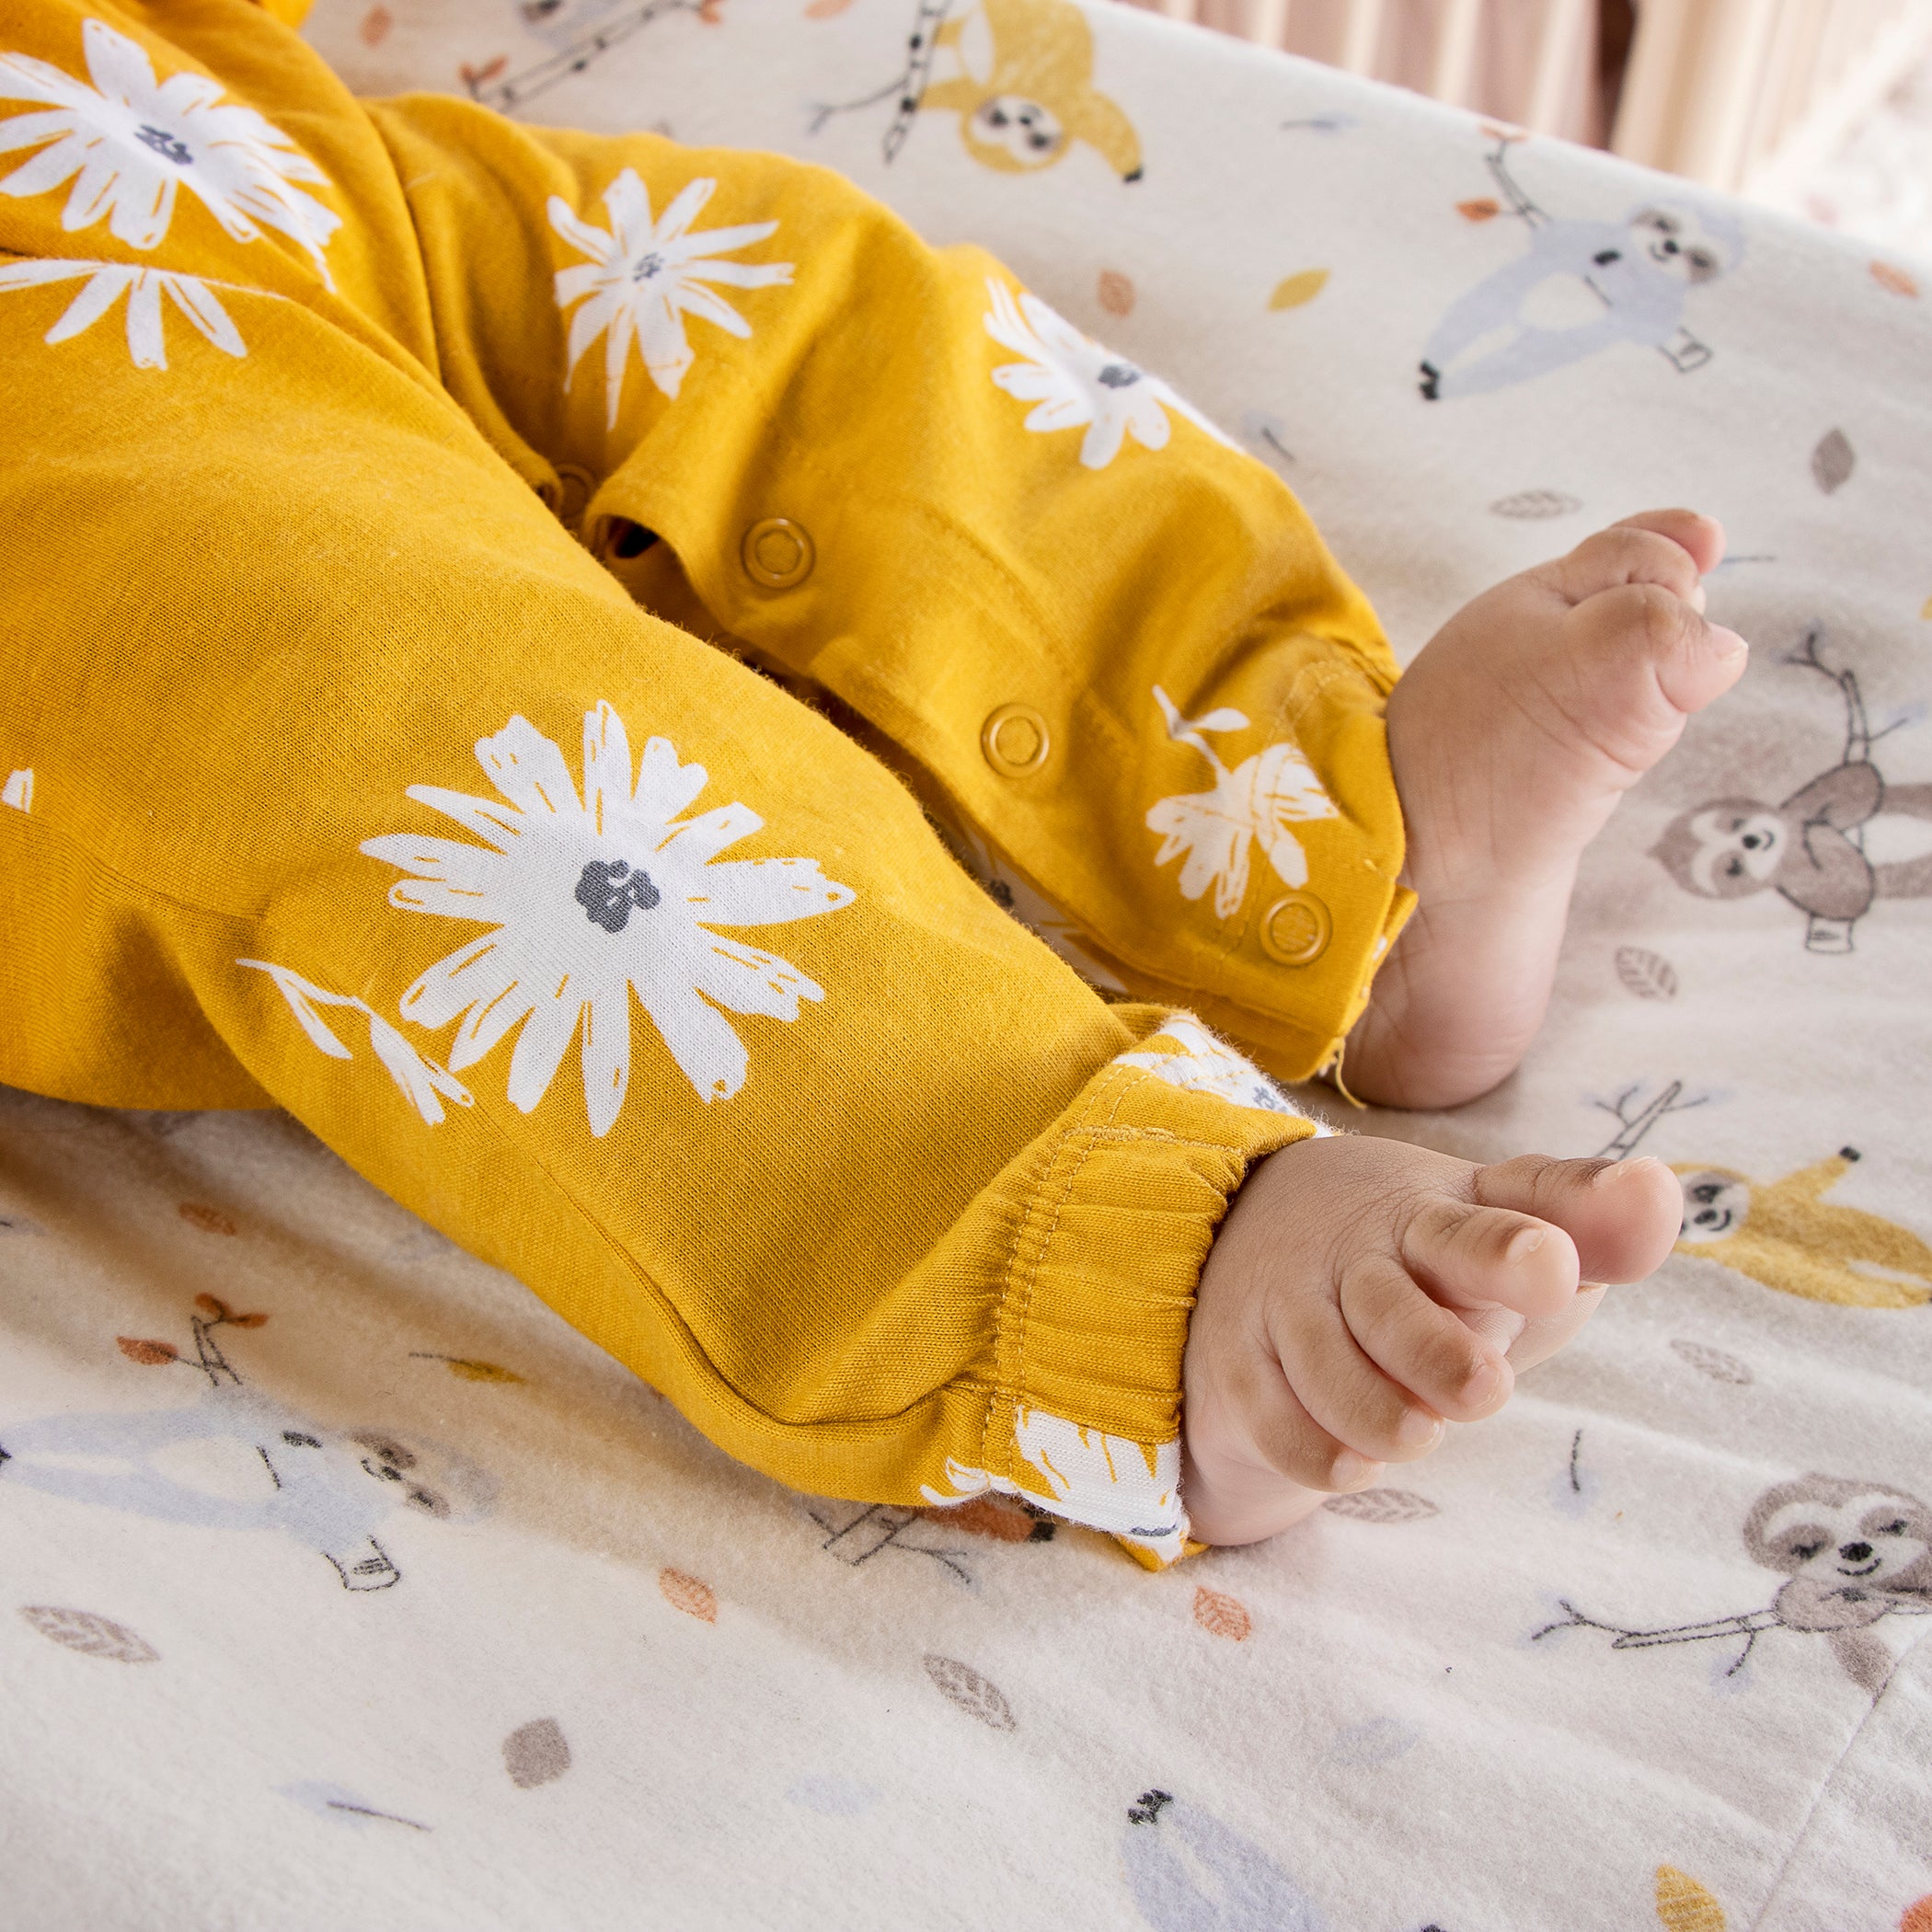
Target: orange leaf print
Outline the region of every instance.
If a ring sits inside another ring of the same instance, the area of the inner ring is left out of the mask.
[[[1192,1609],[1196,1622],[1211,1634],[1237,1642],[1245,1640],[1252,1632],[1252,1617],[1243,1604],[1231,1595],[1201,1586],[1196,1589]]]
[[[230,1324],[238,1328],[253,1329],[264,1325],[269,1317],[266,1313],[251,1312],[241,1315],[229,1317]]]
[[[1475,198],[1459,201],[1455,204],[1457,213],[1472,223],[1487,222],[1501,213],[1501,204],[1493,198]]]
[[[851,4],[851,0],[812,0],[804,9],[806,18],[825,19],[834,17],[846,10]]]
[[[185,1202],[178,1206],[178,1213],[184,1221],[206,1233],[233,1236],[238,1233],[238,1226],[229,1216],[215,1208],[200,1203]]]
[[[519,1383],[523,1379],[513,1372],[489,1362],[471,1359],[449,1358],[449,1366],[453,1374],[464,1379],[483,1382]]]
[[[1880,286],[1894,293],[1909,298],[1916,298],[1920,292],[1915,279],[1904,270],[1886,261],[1875,259],[1869,265],[1869,272]]]
[[[666,1567],[661,1570],[659,1581],[661,1592],[673,1607],[689,1616],[715,1625],[719,1614],[715,1593],[703,1581],[673,1568]]]
[[[1932,1894],[1928,1894],[1907,1907],[1900,1921],[1898,1932],[1932,1932]]]
[[[117,1343],[121,1351],[131,1360],[143,1365],[161,1365],[178,1360],[178,1351],[168,1341],[117,1336]]]
[[[358,29],[359,36],[364,43],[372,47],[378,45],[388,34],[394,25],[394,17],[385,6],[378,5],[372,7],[360,22]]]
[[[1034,1517],[1016,1501],[988,1492],[959,1505],[933,1507],[922,1512],[929,1520],[972,1534],[1011,1543],[1051,1538],[1052,1524]]]
[[[1713,1894],[1696,1880],[1674,1867],[1663,1865],[1656,1869],[1655,1897],[1657,1917],[1669,1932],[1725,1932],[1726,1915]]]
[[[1127,275],[1117,270],[1103,270],[1098,278],[1097,298],[1101,308],[1110,314],[1123,317],[1131,314],[1135,303],[1136,292],[1133,282]]]
[[[496,77],[504,71],[508,64],[507,56],[499,55],[481,66],[472,66],[467,61],[459,64],[459,75],[467,86],[473,89]]]
[[[213,1295],[203,1293],[194,1296],[194,1305],[202,1314],[217,1321],[227,1319],[229,1313],[226,1305]]]

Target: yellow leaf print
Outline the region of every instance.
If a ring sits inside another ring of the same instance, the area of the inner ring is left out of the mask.
[[[1329,270],[1323,269],[1309,269],[1287,277],[1277,285],[1271,295],[1268,305],[1271,310],[1279,311],[1301,306],[1312,301],[1322,291],[1329,278]]]
[[[1657,1869],[1655,1884],[1656,1910],[1660,1922],[1672,1932],[1725,1932],[1726,1915],[1713,1894],[1696,1880],[1674,1867],[1663,1864]]]
[[[1932,597],[1928,597],[1926,603],[1922,607],[1920,615],[1923,620],[1932,621]]]
[[[476,1359],[452,1357],[433,1351],[413,1351],[414,1359],[438,1360],[446,1363],[452,1374],[467,1380],[489,1383],[520,1384],[525,1379],[516,1373],[493,1363]]]

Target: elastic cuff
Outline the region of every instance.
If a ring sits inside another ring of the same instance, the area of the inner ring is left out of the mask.
[[[1301,1111],[1261,1073],[1184,1012],[1168,1017],[1093,1083],[1044,1165],[1019,1213],[999,1296],[993,1386],[987,1393],[982,1450],[973,1465],[949,1458],[944,1487],[924,1486],[926,1501],[942,1506],[995,1489],[1115,1536],[1148,1567],[1164,1568],[1185,1554],[1190,1526],[1180,1496],[1180,1364],[1201,1271],[1221,1219],[1252,1162],[1277,1148],[1331,1130]]]

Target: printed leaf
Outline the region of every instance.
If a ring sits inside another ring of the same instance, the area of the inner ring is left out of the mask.
[[[1616,957],[1616,969],[1619,979],[1627,991],[1642,999],[1659,1001],[1674,1000],[1679,989],[1679,983],[1673,968],[1658,954],[1640,948],[1627,946],[1618,949]]]
[[[184,1202],[177,1209],[180,1218],[204,1232],[230,1236],[238,1234],[238,1226],[230,1217],[217,1209],[201,1203]]]
[[[1909,298],[1915,298],[1920,292],[1914,277],[1903,269],[1882,260],[1873,260],[1869,270],[1874,280],[1890,292]]]
[[[143,1365],[162,1365],[178,1360],[178,1351],[173,1343],[163,1340],[116,1336],[117,1345],[129,1359]]]
[[[203,1314],[215,1320],[226,1320],[229,1315],[227,1305],[216,1297],[204,1293],[194,1296],[194,1305]]]
[[[1268,305],[1271,310],[1278,311],[1299,307],[1314,300],[1328,283],[1330,272],[1328,269],[1310,269],[1290,275],[1280,282],[1271,293]]]
[[[1927,1894],[1907,1907],[1900,1920],[1898,1932],[1932,1932],[1932,1894]]]
[[[1754,1379],[1752,1370],[1743,1362],[1718,1349],[1690,1340],[1677,1339],[1669,1343],[1673,1351],[1691,1366],[1710,1378],[1736,1386],[1750,1386]]]
[[[923,1512],[929,1520],[972,1534],[1011,1543],[1052,1539],[1052,1523],[1034,1516],[1015,1500],[988,1492],[960,1504],[929,1508]]]
[[[1126,274],[1111,270],[1100,271],[1098,283],[1097,296],[1100,307],[1110,314],[1123,317],[1132,313],[1136,298],[1136,290],[1133,282]]]
[[[1252,1617],[1243,1604],[1231,1595],[1201,1586],[1196,1589],[1192,1608],[1195,1621],[1210,1634],[1237,1642],[1245,1640],[1252,1632]]]
[[[1440,1513],[1438,1504],[1416,1493],[1394,1488],[1380,1488],[1328,1497],[1323,1507],[1335,1513],[1357,1521],[1383,1524],[1397,1524],[1427,1519]]]
[[[478,1360],[451,1358],[448,1363],[451,1372],[461,1378],[474,1381],[496,1383],[520,1383],[524,1379],[513,1372],[489,1362]]]
[[[467,86],[475,88],[500,75],[508,65],[508,57],[500,54],[479,67],[466,62],[459,64],[459,75]]]
[[[22,1607],[20,1615],[45,1637],[71,1650],[131,1664],[157,1661],[159,1653],[137,1634],[105,1617],[86,1611],[60,1607],[37,1605]]]
[[[1669,1932],[1725,1932],[1726,1915],[1709,1890],[1676,1868],[1665,1865],[1657,1868],[1655,1891],[1657,1916]]]
[[[1016,1719],[1005,1697],[995,1685],[965,1663],[936,1654],[926,1654],[922,1662],[935,1687],[959,1708],[991,1728],[1000,1731],[1016,1730]]]
[[[1823,494],[1832,494],[1848,480],[1855,469],[1856,456],[1851,444],[1841,430],[1834,428],[1823,436],[1811,453],[1811,468],[1815,484]]]
[[[375,47],[385,38],[394,25],[394,17],[386,6],[378,5],[372,7],[360,22],[358,29],[359,37],[367,46]]]
[[[230,1324],[238,1328],[252,1329],[263,1326],[269,1318],[267,1313],[258,1312],[250,1312],[236,1316],[229,1316]]]
[[[530,1788],[554,1780],[569,1770],[572,1758],[567,1740],[555,1719],[544,1718],[523,1725],[504,1738],[502,1751],[505,1765],[512,1781],[520,1788]]]
[[[717,1622],[718,1607],[715,1593],[704,1582],[682,1571],[667,1567],[661,1570],[659,1581],[661,1593],[675,1609],[713,1625]]]
[[[1455,210],[1466,219],[1474,223],[1486,222],[1501,213],[1501,204],[1492,198],[1477,198],[1457,201]]]
[[[846,10],[851,4],[851,0],[811,0],[805,10],[806,18],[822,19],[834,17]]]
[[[1548,489],[1532,489],[1500,499],[1489,506],[1491,514],[1516,520],[1546,520],[1572,514],[1584,508],[1581,500],[1565,493]]]

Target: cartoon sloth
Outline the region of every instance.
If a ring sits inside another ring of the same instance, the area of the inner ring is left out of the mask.
[[[1725,1675],[1741,1671],[1762,1634],[1775,1628],[1824,1637],[1835,1660],[1856,1684],[1876,1696],[1893,1667],[1890,1651],[1871,1627],[1891,1615],[1932,1615],[1932,1509],[1914,1494],[1887,1484],[1812,1474],[1775,1485],[1755,1500],[1743,1526],[1743,1542],[1754,1560],[1788,1577],[1766,1608],[1707,1622],[1650,1630],[1624,1628],[1584,1616],[1565,1601],[1566,1616],[1535,1632],[1533,1640],[1572,1627],[1611,1632],[1615,1650],[1742,1637],[1745,1643]]]
[[[833,115],[868,108],[888,98],[896,98],[896,116],[882,140],[885,160],[894,159],[920,111],[955,112],[967,152],[983,166],[1004,172],[1034,172],[1058,163],[1077,141],[1089,144],[1128,183],[1142,178],[1139,137],[1121,108],[1093,87],[1094,41],[1086,17],[1073,0],[985,0],[977,9],[951,17],[954,0],[919,0],[903,71],[891,84],[856,99],[818,108],[811,128],[816,133]],[[942,50],[951,57],[958,72],[936,81],[932,71]]]
[[[1509,208],[1525,223],[1527,253],[1497,270],[1454,303],[1429,338],[1420,367],[1421,395],[1429,401],[1487,393],[1552,372],[1622,342],[1658,350],[1682,374],[1709,362],[1712,351],[1684,328],[1683,314],[1690,293],[1735,268],[1743,252],[1743,231],[1733,217],[1715,206],[1680,197],[1643,204],[1621,222],[1552,217],[1523,194],[1506,167],[1507,138],[1486,158]]]
[[[1807,941],[1811,950],[1850,951],[1849,930],[1878,898],[1932,898],[1932,783],[1887,787],[1875,765],[1865,761],[1836,765],[1776,806],[1742,795],[1713,799],[1678,815],[1650,852],[1685,891],[1710,900],[1733,900],[1773,889],[1811,920]]]
[[[195,1332],[210,1390],[195,1404],[172,1409],[51,1415],[8,1427],[0,1438],[0,1489],[20,1483],[43,1493],[196,1527],[277,1530],[328,1559],[345,1590],[372,1591],[392,1587],[401,1575],[373,1533],[399,1507],[444,1522],[468,1520],[487,1511],[495,1486],[475,1465],[451,1452],[380,1431],[334,1431],[240,1382],[205,1330],[219,1325],[197,1320]],[[156,1351],[136,1359],[164,1363],[170,1358],[155,1344],[141,1344]]]
[[[1069,0],[985,0],[981,13],[992,45],[983,76],[972,73],[963,41],[969,21],[949,19],[935,32],[936,44],[950,49],[961,66],[959,76],[928,85],[919,98],[921,109],[960,113],[961,138],[972,157],[987,167],[1012,172],[1034,171],[1060,161],[1075,140],[1087,141],[1127,181],[1138,180],[1143,169],[1138,136],[1121,109],[1092,86],[1094,54],[1091,30],[1081,10]]]
[[[1727,1168],[1676,1167],[1685,1203],[1677,1251],[1716,1261],[1778,1291],[1851,1307],[1899,1308],[1923,1305],[1932,1299],[1932,1248],[1910,1230],[1873,1213],[1822,1200],[1860,1156],[1849,1146],[1836,1156],[1764,1185]]]
[[[1837,685],[1846,709],[1846,742],[1840,762],[1776,806],[1739,795],[1712,799],[1681,813],[1650,851],[1684,890],[1705,899],[1732,900],[1772,889],[1807,915],[1806,949],[1824,954],[1853,951],[1853,928],[1877,898],[1932,898],[1932,784],[1887,785],[1869,755],[1874,744],[1905,721],[1898,719],[1875,732],[1870,729],[1855,672],[1831,670],[1819,656],[1824,627],[1812,623],[1788,662],[1818,672]]]

